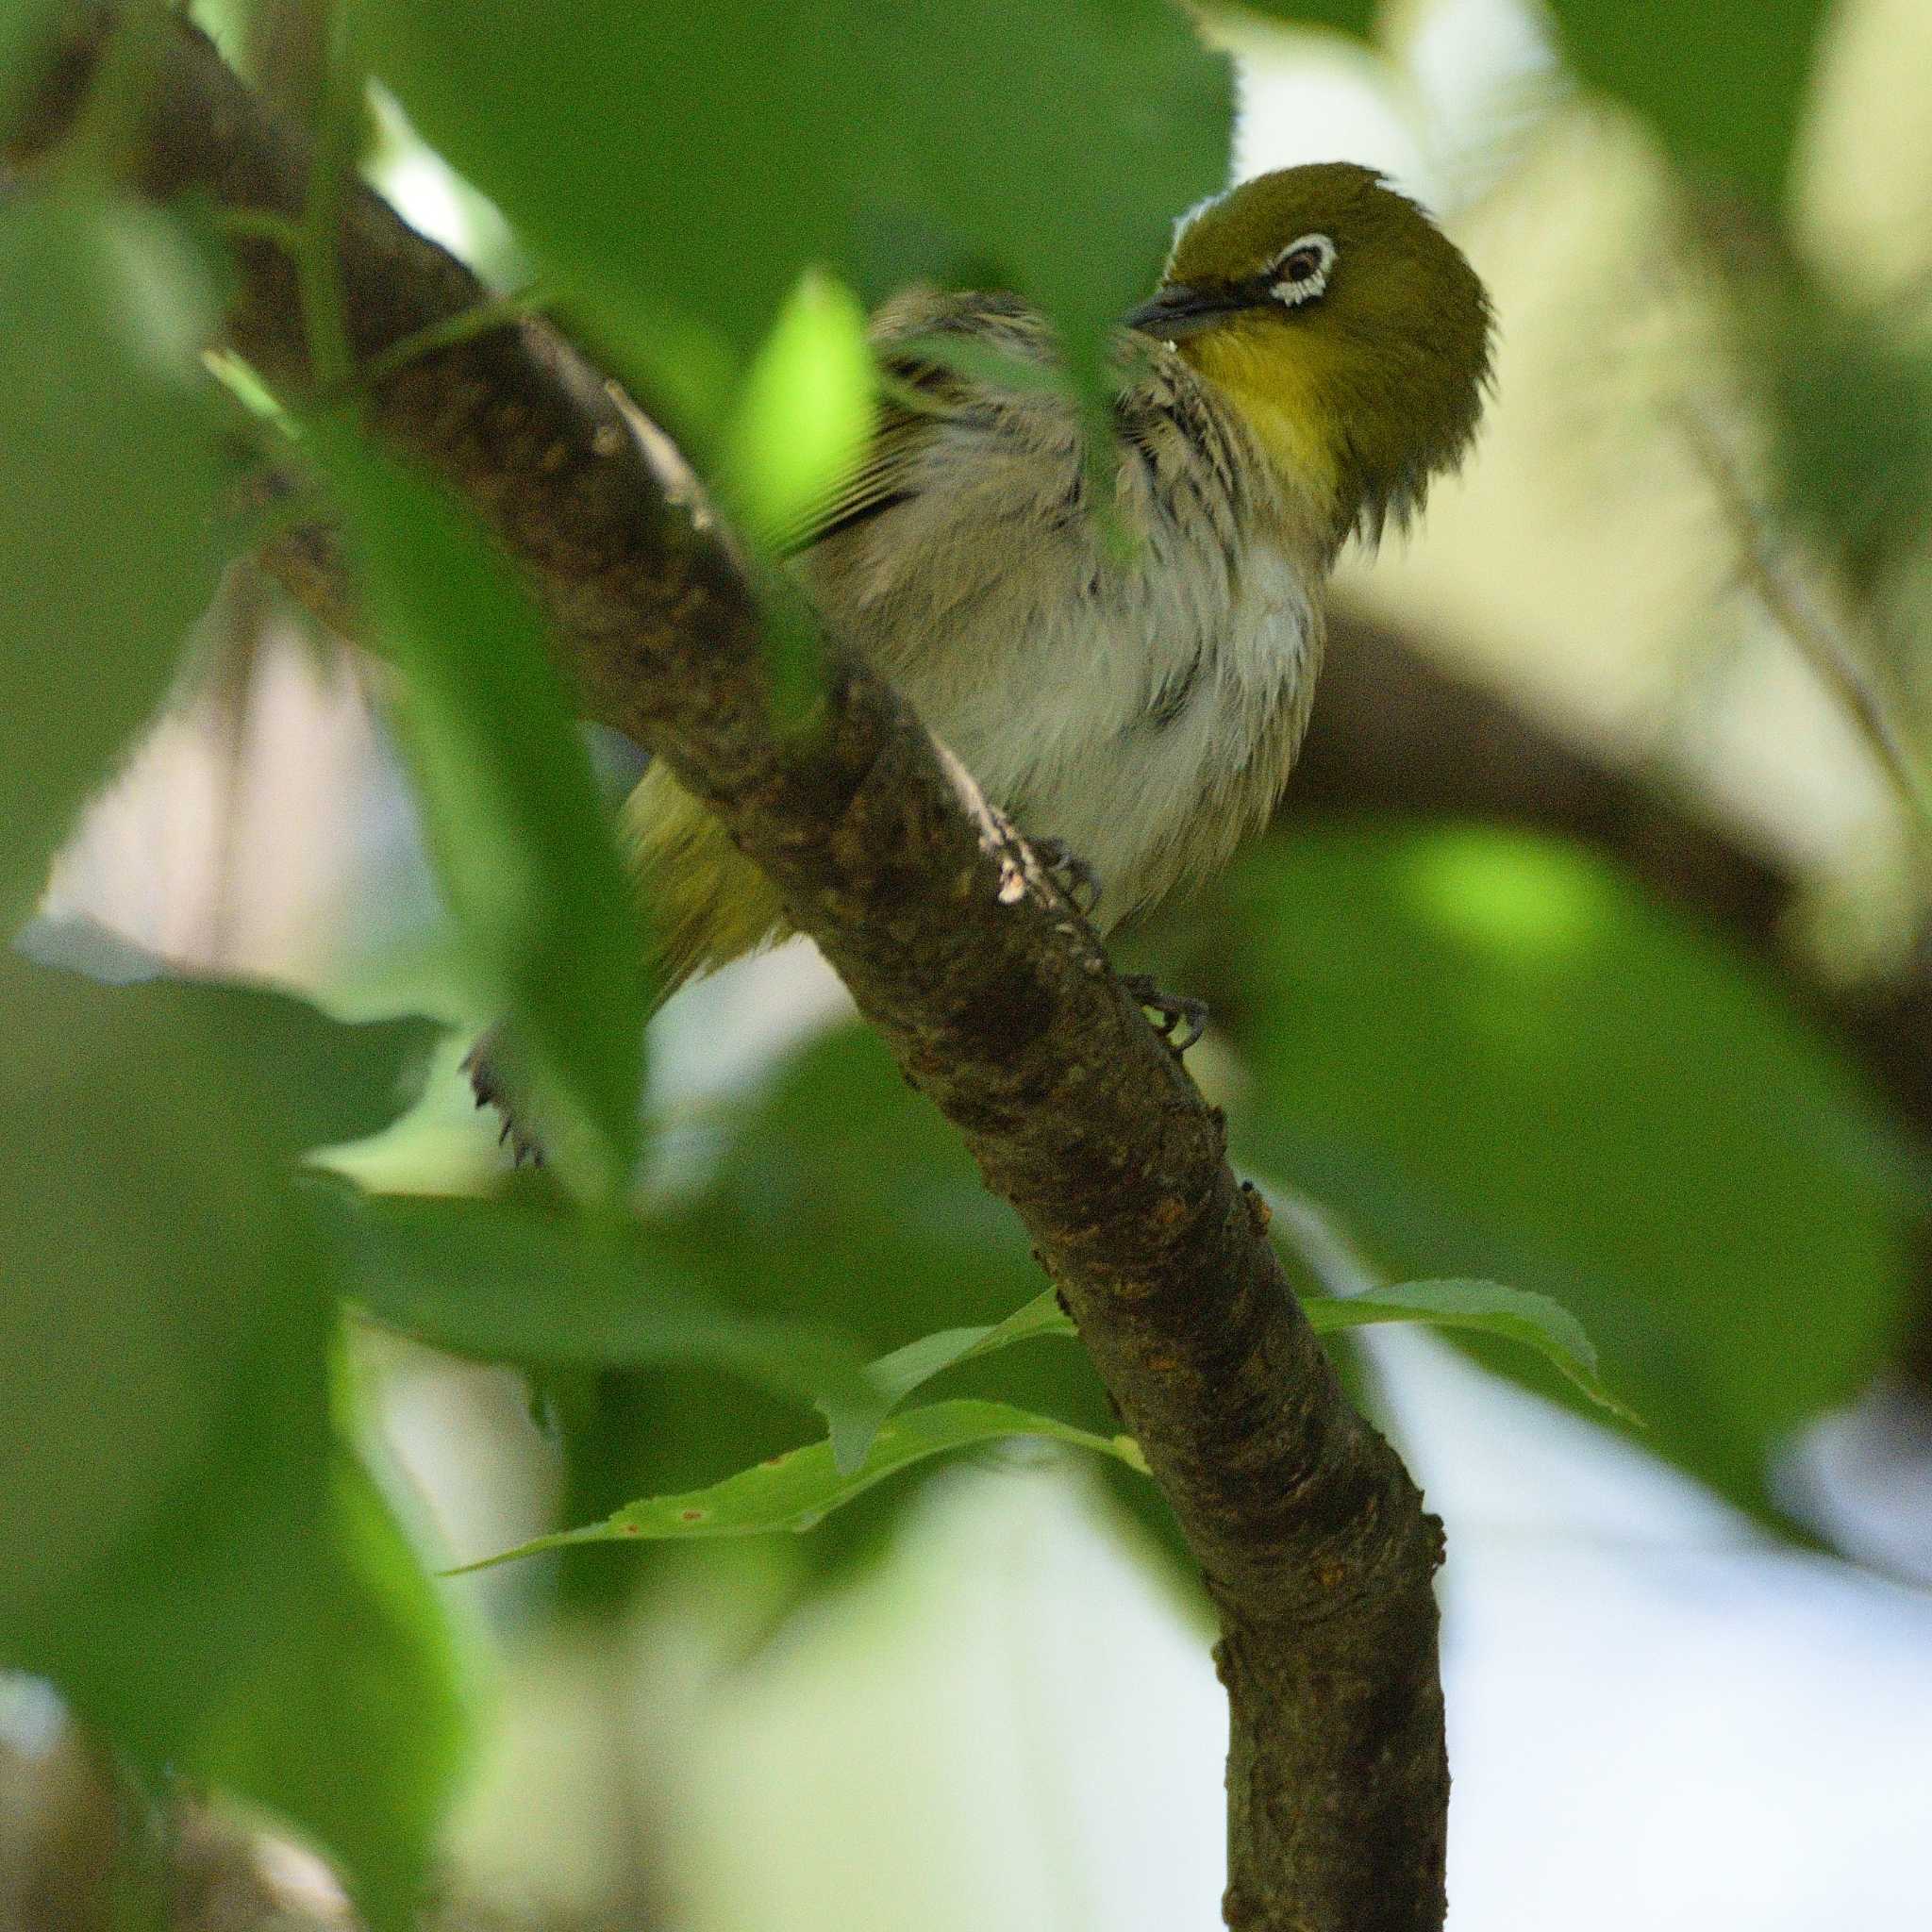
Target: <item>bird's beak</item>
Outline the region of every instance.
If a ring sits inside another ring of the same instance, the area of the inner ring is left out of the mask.
[[[1171,284],[1124,317],[1124,325],[1171,342],[1200,332],[1250,304],[1228,291],[1207,291],[1180,284]]]

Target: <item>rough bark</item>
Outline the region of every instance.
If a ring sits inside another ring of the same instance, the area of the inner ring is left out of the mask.
[[[366,399],[369,427],[448,481],[531,575],[591,713],[646,743],[715,808],[833,963],[908,1074],[960,1130],[991,1187],[1014,1205],[1202,1567],[1223,1625],[1219,1656],[1230,1709],[1228,1921],[1244,1932],[1414,1932],[1441,1924],[1447,1782],[1432,1583],[1441,1535],[1396,1457],[1348,1405],[1288,1287],[1258,1208],[1226,1166],[1222,1127],[1049,879],[998,830],[894,693],[858,665],[830,658],[824,698],[807,726],[774,730],[766,641],[774,620],[670,450],[638,425],[599,373],[547,327],[525,322],[408,363]],[[141,188],[159,198],[195,188],[225,209],[294,214],[304,193],[305,142],[242,87],[201,37],[182,27],[158,63],[138,168]],[[340,257],[347,319],[358,360],[477,303],[484,293],[462,267],[363,192],[346,208]],[[238,240],[233,341],[272,377],[298,392],[306,371],[293,275],[275,246]],[[57,139],[98,58],[101,14],[84,9],[8,148],[24,158]]]

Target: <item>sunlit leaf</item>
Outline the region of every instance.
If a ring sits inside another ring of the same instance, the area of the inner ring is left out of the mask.
[[[636,1109],[646,1005],[642,937],[585,748],[575,728],[559,679],[544,653],[542,618],[480,530],[436,490],[333,422],[310,424],[306,443],[323,465],[364,568],[375,630],[402,672],[393,709],[424,803],[440,877],[467,940],[479,1008],[507,1022],[499,1049],[549,1160],[584,1193],[609,1197],[629,1174],[637,1145]]]
[[[750,367],[729,426],[721,469],[721,490],[746,527],[774,549],[782,549],[799,537],[860,457],[872,429],[874,377],[862,308],[845,286],[823,274],[808,271],[795,287]]]
[[[169,689],[190,626],[209,601],[219,571],[213,518],[221,472],[214,418],[194,358],[213,312],[199,269],[155,212],[101,201],[15,193],[0,199],[0,557],[7,560],[6,594],[0,601],[0,702],[6,723],[0,768],[0,928],[9,928],[42,888],[48,859],[85,799]]]
[[[473,1570],[537,1552],[590,1542],[667,1539],[696,1539],[809,1530],[831,1512],[899,1471],[947,1452],[1013,1438],[1043,1439],[1089,1449],[1144,1471],[1137,1447],[1128,1437],[1098,1435],[1042,1415],[993,1402],[957,1400],[920,1407],[883,1423],[862,1465],[846,1474],[838,1471],[829,1443],[817,1443],[782,1454],[703,1490],[635,1502],[600,1524],[541,1538],[466,1568]]]

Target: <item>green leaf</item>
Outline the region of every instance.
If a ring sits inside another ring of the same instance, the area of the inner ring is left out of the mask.
[[[1745,7],[1685,6],[1674,0],[1551,0],[1564,51],[1582,79],[1623,100],[1651,122],[1678,158],[1698,167],[1715,167],[1772,203],[1784,194],[1799,122],[1807,97],[1829,0],[1755,0]]]
[[[1392,1285],[1356,1298],[1311,1297],[1301,1304],[1317,1334],[1327,1334],[1367,1324],[1401,1322],[1474,1330],[1525,1346],[1538,1352],[1594,1404],[1633,1424],[1639,1419],[1607,1392],[1600,1379],[1596,1352],[1579,1324],[1558,1304],[1542,1295],[1480,1280],[1425,1280]]]
[[[57,54],[63,9],[58,0],[0,0],[0,127],[13,128],[18,112],[32,97],[32,92]]]
[[[851,291],[832,277],[809,270],[798,282],[751,366],[728,429],[720,473],[721,491],[750,532],[776,551],[796,541],[858,461],[871,435],[876,377],[865,332],[865,314]]]
[[[919,1387],[947,1370],[1038,1336],[1054,1335],[1077,1338],[1077,1329],[1058,1305],[1057,1291],[1048,1290],[999,1323],[943,1330],[913,1341],[867,1365],[865,1377],[877,1398],[876,1403],[842,1407],[823,1401],[838,1467],[844,1474],[861,1466],[884,1416]]]
[[[1225,183],[1232,107],[1228,62],[1207,51],[1172,0],[1074,0],[1047,9],[980,0],[880,13],[871,0],[703,0],[679,7],[588,0],[568,8],[509,9],[476,0],[364,0],[358,9],[366,54],[428,140],[502,207],[533,248],[636,325],[674,317],[749,354],[803,270],[821,263],[874,297],[915,276],[961,273],[1031,295],[1059,319],[1078,361],[1090,364],[1100,329],[1146,291],[1160,264],[1174,215]]]
[[[658,1231],[515,1202],[370,1196],[332,1182],[317,1187],[317,1208],[340,1241],[358,1298],[377,1319],[448,1349],[487,1358],[537,1364],[608,1367],[698,1361],[712,1363],[793,1401],[878,1412],[877,1399],[862,1372],[862,1351],[856,1341],[807,1320],[757,1319],[719,1308],[704,1293],[701,1259]]]
[[[1845,573],[1857,593],[1888,588],[1898,571],[1924,558],[1932,532],[1932,353],[1892,316],[1851,310],[1783,265],[1774,278],[1742,288],[1738,306],[1744,346],[1766,398],[1773,440],[1769,454],[1778,513],[1817,544]]]
[[[954,1400],[914,1408],[883,1424],[861,1467],[846,1474],[837,1470],[830,1443],[817,1443],[781,1454],[701,1491],[639,1500],[599,1524],[531,1541],[466,1569],[478,1569],[537,1552],[590,1542],[713,1538],[810,1530],[826,1515],[896,1473],[945,1452],[1019,1437],[1058,1441],[1103,1454],[1145,1473],[1137,1447],[1128,1437],[1101,1435],[994,1401]]]
[[[477,526],[427,482],[395,464],[336,423],[311,422],[305,442],[325,470],[364,567],[375,623],[404,675],[394,712],[425,807],[440,877],[467,940],[481,1008],[508,1021],[498,1051],[551,1162],[583,1194],[608,1200],[627,1181],[638,1145],[636,1113],[647,999],[641,933],[587,754],[544,647],[544,625],[531,600]]]
[[[10,929],[42,888],[48,860],[83,802],[168,691],[190,626],[208,603],[219,573],[213,517],[221,471],[214,416],[194,358],[212,324],[213,304],[198,268],[156,213],[98,200],[16,192],[0,199],[0,555],[8,560],[7,594],[0,602],[0,708],[8,721],[0,767],[0,929]]]
[[[1579,851],[1519,834],[1454,828],[1356,828],[1272,842],[1232,879],[1227,956],[1256,1086],[1230,1124],[1242,1165],[1293,1177],[1359,1229],[1385,1277],[1499,1279],[1550,1297],[1575,1315],[1601,1353],[1604,1379],[1646,1419],[1649,1445],[1747,1507],[1771,1514],[1764,1472],[1771,1448],[1809,1417],[1853,1394],[1876,1360],[1903,1303],[1906,1234],[1918,1208],[1903,1154],[1860,1082],[1755,971]],[[1463,1340],[1496,1370],[1573,1402],[1577,1390],[1516,1349],[1470,1333]]]
[[[1535,1348],[1593,1402],[1633,1424],[1640,1420],[1610,1396],[1601,1384],[1595,1351],[1580,1325],[1561,1306],[1546,1297],[1487,1281],[1427,1281],[1392,1285],[1382,1280],[1345,1229],[1324,1206],[1278,1184],[1253,1182],[1271,1209],[1270,1231],[1277,1245],[1287,1250],[1324,1291],[1319,1296],[1303,1296],[1303,1306],[1317,1335],[1387,1321],[1419,1321],[1490,1333]]]
[[[315,1544],[298,1593],[265,1654],[232,1690],[226,1710],[193,1757],[197,1774],[279,1814],[334,1862],[361,1915],[377,1932],[408,1932],[422,1897],[437,1836],[466,1754],[468,1724],[456,1644],[434,1589],[380,1492],[358,1460],[337,1449],[325,1532]]]
[[[338,1287],[332,1264],[288,1177],[298,1146],[370,1130],[385,1118],[422,1028],[332,1026],[300,1003],[263,992],[159,983],[108,989],[0,951],[0,1247],[7,1281],[0,1302],[0,1657],[49,1676],[101,1731],[151,1767],[187,1756],[300,1604],[309,1550],[322,1529],[330,1437],[325,1373]]]
[[[1273,18],[1289,26],[1332,29],[1364,40],[1370,39],[1381,8],[1381,0],[1238,0],[1239,9]]]

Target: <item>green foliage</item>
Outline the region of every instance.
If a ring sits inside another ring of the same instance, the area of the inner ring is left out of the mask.
[[[633,1167],[646,997],[642,937],[585,749],[574,727],[559,676],[544,651],[542,618],[478,527],[434,490],[337,424],[311,423],[305,443],[323,466],[364,570],[375,631],[404,673],[392,710],[422,795],[440,875],[468,942],[475,1012],[508,1023],[497,1052],[554,1164],[587,1196],[608,1199]]]
[[[1232,1122],[1238,1157],[1265,1173],[1289,1174],[1346,1214],[1395,1277],[1490,1274],[1570,1308],[1602,1350],[1606,1378],[1652,1425],[1651,1445],[1745,1505],[1765,1512],[1768,1449],[1807,1417],[1850,1395],[1874,1364],[1903,1291],[1903,1237],[1913,1211],[1898,1152],[1848,1072],[1748,970],[1575,851],[1508,833],[1364,828],[1305,836],[1258,850],[1232,880],[1225,962],[1257,1086]],[[1563,1397],[1569,1383],[1524,1373],[1523,1354],[1482,1349],[1482,1359]]]
[[[723,1121],[709,1177],[694,1196],[648,1217],[643,1237],[653,1254],[688,1257],[708,1304],[772,1333],[806,1324],[853,1337],[874,1357],[938,1330],[996,1325],[1039,1293],[1040,1280],[1023,1231],[1008,1208],[989,1193],[955,1133],[906,1084],[876,1038],[850,1028],[816,1042],[787,1064],[764,1093]],[[628,1375],[573,1448],[597,1464],[599,1478],[573,1502],[577,1522],[634,1496],[696,1489],[797,1443],[796,1411],[702,1361]],[[958,1363],[945,1372],[943,1393],[982,1395],[1103,1435],[1119,1427],[1085,1356],[1075,1349],[1033,1349]],[[911,1491],[896,1484],[843,1509],[803,1549],[826,1578],[878,1543]],[[862,1454],[886,1408],[906,1391],[888,1373],[868,1402],[830,1404],[841,1460]]]
[[[1750,0],[1744,5],[1683,5],[1674,0],[1550,0],[1565,53],[1583,79],[1624,102],[1651,122],[1677,159],[1700,170],[1715,169],[1774,206],[1783,196],[1829,0]]]
[[[1773,288],[1753,283],[1740,308],[1749,363],[1767,401],[1773,435],[1771,470],[1779,486],[1783,517],[1826,557],[1840,564],[1857,591],[1879,591],[1932,545],[1932,351],[1898,325],[1903,317],[1849,311],[1794,273]]]
[[[1239,0],[1239,5],[1247,11],[1271,17],[1291,26],[1329,29],[1366,39],[1373,33],[1382,8],[1381,0]]]
[[[52,0],[0,0],[0,121],[10,115],[42,48],[55,9]]]
[[[8,559],[7,598],[0,605],[0,678],[7,693],[7,756],[0,759],[0,928],[12,925],[41,889],[49,857],[90,791],[169,689],[189,626],[208,602],[219,567],[208,518],[220,473],[211,397],[192,385],[195,354],[212,311],[199,266],[161,218],[146,210],[75,195],[0,201],[0,555]],[[108,648],[75,648],[74,640],[98,641]]]
[[[391,1116],[429,1036],[421,1023],[341,1027],[300,1002],[262,991],[161,982],[108,987],[0,951],[0,1241],[8,1280],[0,1304],[0,1659],[50,1675],[83,1714],[147,1768],[197,1763],[263,1799],[341,1855],[347,1879],[374,1918],[394,1927],[420,1875],[427,1824],[447,1784],[452,1698],[433,1607],[398,1583],[334,1441],[327,1381],[338,1283],[333,1259],[290,1178],[301,1149],[369,1131]],[[397,1816],[345,1819],[337,1792],[362,1790],[375,1753]],[[45,954],[100,953],[82,935],[55,933],[39,941]],[[383,1641],[374,1650],[336,1641],[345,1628]]]
[[[613,1367],[700,1362],[713,1364],[803,1405],[824,1401],[837,1412],[882,1416],[884,1407],[861,1372],[863,1354],[856,1341],[806,1319],[757,1319],[721,1309],[706,1296],[707,1256],[661,1226],[607,1222],[522,1202],[365,1196],[333,1184],[319,1190],[318,1205],[341,1241],[358,1297],[370,1312],[391,1325],[458,1353],[529,1364]]]
[[[378,1932],[405,1932],[411,1926],[445,1807],[465,1757],[470,1726],[468,1687],[436,1591],[380,1492],[359,1463],[339,1448],[332,1459],[323,1534],[307,1554],[301,1587],[258,1667],[245,1674],[192,1760],[196,1774],[295,1823],[345,1872],[360,1912]]]
[[[606,1541],[708,1539],[815,1529],[824,1517],[894,1474],[942,1454],[1020,1437],[1054,1441],[1105,1454],[1138,1471],[1144,1468],[1130,1439],[1089,1432],[1048,1417],[992,1401],[953,1400],[918,1407],[882,1424],[860,1467],[841,1474],[828,1443],[818,1443],[780,1453],[701,1491],[642,1499],[614,1513],[608,1521],[525,1542],[471,1569],[566,1546]]]
[[[457,508],[334,418],[305,431],[363,566],[375,623],[402,679],[393,704],[469,967],[468,1005],[512,1021],[513,1062],[555,1165],[591,1212],[535,1189],[497,1202],[377,1200],[295,1173],[301,1152],[382,1124],[426,1029],[342,1026],[274,993],[155,982],[138,963],[115,991],[0,954],[0,1657],[44,1674],[120,1748],[268,1806],[334,1857],[373,1924],[407,1924],[464,1743],[466,1686],[431,1584],[331,1415],[330,1367],[343,1301],[452,1350],[531,1365],[555,1394],[571,1457],[640,1503],[527,1549],[804,1530],[825,1574],[867,1544],[945,1455],[1023,1436],[1100,1452],[1129,1503],[1172,1531],[1081,1351],[1010,1345],[1070,1333],[1013,1218],[868,1035],[819,1042],[727,1122],[694,1196],[633,1216],[620,1197],[635,1156],[644,947],[532,603]],[[1907,1201],[1895,1152],[1845,1071],[1748,972],[1572,852],[1496,834],[1350,830],[1268,847],[1230,892],[1223,1011],[1252,1082],[1229,1108],[1242,1158],[1339,1203],[1385,1265],[1366,1291],[1307,1303],[1320,1332],[1420,1319],[1458,1330],[1500,1370],[1575,1403],[1627,1393],[1681,1466],[1763,1511],[1765,1457],[1782,1434],[1857,1388],[1897,1307]],[[921,273],[1014,286],[1052,308],[1090,375],[1101,329],[1152,281],[1174,214],[1224,177],[1228,75],[1168,0],[964,1],[881,20],[857,2],[542,8],[361,3],[362,48],[450,158],[498,199],[545,271],[691,412],[728,501],[775,544],[850,456],[870,381],[853,304]],[[186,225],[106,201],[11,193],[0,202],[0,550],[10,567],[0,658],[11,727],[0,788],[0,914],[25,908],[76,808],[165,692],[218,567],[221,415],[192,384],[215,303]],[[1721,9],[1559,0],[1553,11],[1576,71],[1649,117],[1676,155],[1769,195],[1782,189],[1822,0]],[[1923,358],[1862,325],[1821,326],[1771,358],[1790,510],[1859,564],[1924,543],[1932,406]],[[1267,11],[1366,34],[1367,0],[1283,0]],[[104,947],[75,932],[36,936],[41,957],[103,965]],[[0,9],[0,60],[44,11]],[[806,1404],[824,1411],[827,1439],[797,1446]]]
[[[1076,356],[1151,283],[1174,213],[1224,182],[1231,108],[1228,63],[1207,51],[1171,0],[1075,0],[1048,9],[981,0],[895,10],[889,26],[867,0],[736,0],[655,8],[610,0],[541,10],[470,1],[386,0],[358,8],[365,52],[433,144],[498,202],[548,266],[570,275],[640,343],[668,316],[730,348],[712,366],[742,362],[804,269],[827,266],[872,299],[919,274],[964,275],[1024,291],[1059,318]]]
[[[774,552],[781,552],[809,527],[841,480],[858,463],[872,431],[874,376],[862,308],[848,289],[822,274],[808,271],[793,289],[751,365],[728,430],[720,466],[720,490],[748,529]]]
[[[1614,1399],[1601,1382],[1595,1348],[1573,1315],[1547,1297],[1484,1280],[1427,1280],[1395,1284],[1355,1298],[1312,1298],[1303,1305],[1317,1334],[1335,1334],[1358,1326],[1393,1323],[1413,1323],[1488,1335],[1529,1348],[1541,1357],[1594,1405],[1632,1422],[1638,1419]]]
[[[997,1324],[942,1330],[906,1344],[869,1365],[866,1374],[883,1405],[880,1418],[918,1388],[950,1369],[1039,1336],[1075,1337],[1077,1330],[1058,1304],[1057,1292],[1049,1289]],[[864,1413],[841,1412],[826,1403],[830,1437],[841,1471],[858,1466],[868,1452],[879,1423]]]

